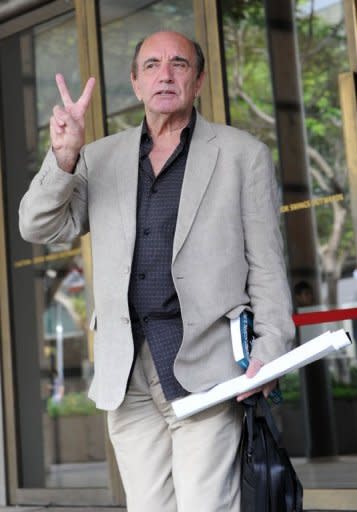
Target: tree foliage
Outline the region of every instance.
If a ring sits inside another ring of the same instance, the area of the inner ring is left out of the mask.
[[[344,201],[315,207],[318,233],[318,247],[323,274],[328,285],[327,303],[337,303],[336,293],[337,281],[348,258],[354,259],[354,239],[349,207],[349,191],[341,123],[341,111],[339,101],[338,74],[348,69],[346,41],[343,18],[334,18],[313,10],[313,2],[299,0],[295,5],[296,24],[300,58],[301,76],[308,144],[307,151],[309,159],[313,195],[317,197],[343,193]],[[265,25],[263,1],[244,1],[222,0],[221,4],[223,11],[225,52],[227,67],[227,76],[232,124],[251,132],[270,146],[276,161],[278,156],[275,129],[274,108]]]

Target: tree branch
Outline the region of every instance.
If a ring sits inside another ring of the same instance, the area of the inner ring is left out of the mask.
[[[241,99],[243,99],[251,109],[257,116],[268,124],[271,125],[275,125],[275,121],[274,117],[271,116],[260,109],[254,102],[250,96],[245,93],[242,89],[238,88],[237,89],[237,93]]]
[[[341,240],[344,225],[347,212],[346,208],[345,208],[338,202],[333,202],[332,205],[334,212],[334,220],[333,224],[332,233],[329,239],[328,245],[328,249],[331,253],[336,254]]]
[[[326,182],[322,174],[319,170],[314,167],[311,166],[309,167],[311,174],[318,184],[321,189],[326,192],[329,193],[331,192],[331,188],[329,186]]]
[[[343,25],[343,20],[340,21],[340,22],[336,24],[328,35],[324,38],[320,40],[318,44],[312,49],[301,53],[301,61],[302,65],[306,63],[311,57],[318,53],[324,48],[328,47],[328,46],[330,42],[336,35]]]
[[[333,169],[318,151],[308,144],[306,148],[308,156],[316,163],[319,168],[327,177],[330,181],[330,185],[328,188],[326,181],[321,188],[328,192],[334,191],[335,192],[341,192],[342,188],[336,180]],[[252,98],[240,88],[237,86],[237,93],[239,97],[243,100],[260,119],[271,126],[275,126],[275,119],[271,116],[262,111],[256,104]],[[321,175],[317,178],[317,182],[322,179]],[[316,173],[318,171],[315,169]]]

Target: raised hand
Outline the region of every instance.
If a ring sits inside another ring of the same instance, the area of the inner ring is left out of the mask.
[[[89,104],[95,84],[95,78],[91,77],[87,82],[80,98],[75,102],[72,100],[63,76],[60,74],[56,74],[56,81],[63,103],[63,107],[56,105],[53,109],[53,114],[50,119],[50,132],[52,147],[58,164],[61,169],[68,172],[72,172],[77,161],[80,150],[84,143],[85,114]]]

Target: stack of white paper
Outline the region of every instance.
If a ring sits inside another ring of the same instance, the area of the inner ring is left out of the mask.
[[[333,332],[329,331],[305,343],[262,367],[256,376],[248,378],[244,375],[224,382],[205,392],[198,393],[194,393],[184,398],[175,401],[171,404],[178,419],[182,419],[216,404],[258,387],[291,371],[302,367],[319,359],[333,352],[351,344],[351,341],[343,329]]]

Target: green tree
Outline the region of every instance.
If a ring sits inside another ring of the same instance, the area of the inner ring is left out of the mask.
[[[354,256],[354,240],[351,220],[348,207],[349,199],[348,179],[342,138],[341,115],[338,92],[338,74],[348,68],[346,44],[343,20],[338,20],[335,24],[314,11],[312,2],[299,0],[296,4],[296,24],[298,36],[308,143],[307,149],[310,165],[313,195],[317,197],[340,193],[344,193],[344,201],[316,207],[316,213],[318,233],[318,248],[323,274],[328,286],[327,302],[334,305],[337,301],[337,281],[340,277],[347,258]],[[264,9],[261,0],[244,1],[222,0],[225,49],[230,106],[232,124],[251,132],[270,146],[274,155],[277,159],[275,122],[268,52],[266,41]]]

